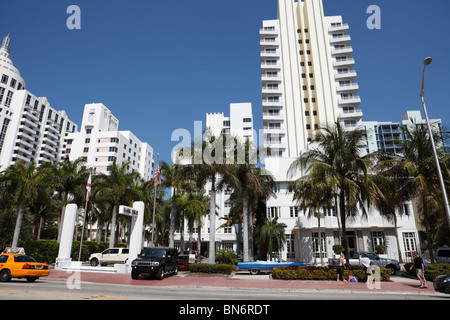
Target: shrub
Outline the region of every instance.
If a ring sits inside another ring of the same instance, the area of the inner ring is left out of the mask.
[[[221,264],[224,264],[237,265],[237,258],[235,252],[232,250],[218,250],[216,253],[216,261]]]
[[[438,276],[444,274],[450,274],[450,264],[448,263],[436,263],[432,264],[428,264],[428,268],[425,271],[425,278],[430,281],[432,281]],[[410,270],[411,266],[413,266],[413,263],[405,263],[404,267],[407,273],[412,276],[416,276],[416,272],[414,267],[412,270]]]
[[[190,265],[189,263],[189,268],[190,272],[212,273],[231,274],[231,272],[235,270],[235,266],[234,265],[224,264],[216,264],[210,265],[212,264],[196,263],[191,263]]]
[[[386,246],[384,245],[376,245],[375,249],[377,254],[385,254],[386,250]]]
[[[274,279],[289,280],[336,280],[337,276],[337,272],[336,267],[297,266],[291,267],[285,266],[283,267],[274,268],[272,276]],[[356,265],[344,270],[344,276],[347,280],[350,275],[351,275],[357,278],[361,282],[365,282],[367,279],[366,275],[364,271],[363,266]],[[381,281],[390,281],[390,269],[384,268],[380,268],[380,275]]]

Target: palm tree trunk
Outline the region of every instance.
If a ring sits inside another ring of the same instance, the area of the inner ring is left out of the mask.
[[[197,244],[198,261],[196,262],[201,262],[201,223],[199,220],[198,227]]]
[[[19,207],[18,214],[16,221],[12,244],[12,247],[17,247],[19,239],[21,228],[22,223],[26,207],[25,202],[22,202]]]
[[[433,245],[431,236],[431,232],[429,223],[428,218],[428,206],[425,199],[423,199],[423,214],[425,230],[426,231],[427,245],[431,261],[434,261]]]
[[[111,231],[109,239],[109,247],[112,248],[114,247],[116,234],[116,229],[117,211],[117,207],[116,204],[113,208],[113,212],[111,224]]]
[[[176,211],[175,192],[175,187],[174,190],[172,197],[171,209],[170,216],[170,221],[169,240],[169,247],[173,248],[174,246],[174,241],[175,227]]]
[[[244,189],[243,194],[243,260],[244,262],[249,261],[249,227],[248,206],[248,193]]]
[[[340,195],[339,203],[340,211],[339,213],[341,218],[342,239],[342,243],[344,248],[346,261],[349,266],[350,264],[350,257],[348,243],[346,235],[346,224],[345,203],[345,195],[343,190],[341,190]]]
[[[216,192],[215,191],[215,178],[213,175],[212,180],[212,185],[210,193],[210,227],[209,240],[209,244],[208,263],[211,264],[215,264],[215,230],[216,226],[215,221],[215,214],[216,210],[215,205],[216,207],[215,196]]]

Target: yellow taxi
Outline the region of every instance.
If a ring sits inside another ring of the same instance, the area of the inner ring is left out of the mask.
[[[26,278],[27,282],[32,282],[41,277],[48,276],[50,272],[48,265],[49,264],[36,262],[32,257],[22,254],[17,254],[8,253],[4,254],[0,254],[0,281],[5,282],[9,281],[13,278]]]

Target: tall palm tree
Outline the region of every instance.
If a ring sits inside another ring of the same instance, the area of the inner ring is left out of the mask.
[[[436,232],[433,228],[430,222],[430,216],[432,212],[439,211],[443,212],[442,205],[443,201],[438,192],[439,186],[434,156],[427,128],[422,125],[417,125],[412,122],[412,129],[405,125],[404,129],[405,139],[401,142],[403,153],[382,162],[385,167],[385,175],[391,179],[402,182],[396,197],[410,199],[418,199],[421,208],[420,213],[424,224],[430,258],[434,259],[432,233]],[[447,182],[450,176],[448,164],[449,155],[447,147],[443,146],[437,150],[444,178]],[[433,129],[433,136],[437,145],[442,144],[444,137]]]
[[[243,144],[234,137],[236,145],[236,153],[241,155],[241,157],[236,157],[237,161],[231,163],[227,163],[228,170],[225,169],[221,183],[227,185],[233,189],[234,193],[242,196],[242,207],[243,219],[242,223],[243,229],[243,261],[251,261],[250,252],[252,245],[250,240],[252,234],[253,224],[252,214],[250,214],[251,207],[251,199],[258,199],[264,196],[269,196],[273,195],[272,189],[273,179],[268,171],[257,167],[257,157],[258,153],[251,142],[247,139]]]
[[[38,168],[34,162],[30,162],[27,166],[23,161],[19,161],[7,168],[0,180],[0,184],[2,188],[2,193],[8,194],[13,203],[18,204],[18,210],[14,233],[12,241],[12,247],[16,247],[18,245],[23,218],[28,206],[34,203],[39,198],[49,198],[48,189],[49,183],[49,171],[46,167]]]
[[[85,161],[84,158],[79,158],[75,160],[71,161],[68,156],[67,156],[60,161],[52,163],[49,162],[42,165],[44,167],[48,167],[51,172],[52,182],[55,190],[59,195],[62,201],[62,206],[60,214],[58,218],[58,243],[61,236],[62,227],[64,220],[65,209],[69,199],[75,200],[80,203],[84,199],[86,183],[89,175],[89,171],[81,168],[81,164]]]
[[[323,258],[320,220],[323,216],[323,211],[328,210],[332,210],[334,195],[328,185],[320,183],[316,184],[306,176],[304,176],[290,183],[289,186],[293,192],[293,200],[297,201],[298,210],[304,211],[310,219],[313,217],[318,219],[318,234],[319,252],[322,265],[323,263]]]
[[[97,181],[98,185],[98,189],[97,194],[108,197],[113,204],[113,208],[111,224],[111,231],[109,241],[110,247],[114,247],[116,239],[116,230],[118,210],[120,205],[127,205],[131,206],[132,202],[139,198],[139,194],[137,188],[137,184],[140,177],[138,172],[130,172],[128,169],[128,161],[119,166],[114,162],[109,168],[108,174],[100,174]]]
[[[343,236],[342,241],[344,247],[346,259],[348,264],[350,260],[348,242],[346,236],[346,220],[348,216],[355,216],[359,211],[363,215],[367,215],[366,207],[370,202],[373,195],[373,189],[375,186],[370,179],[369,171],[372,167],[371,159],[362,157],[364,142],[364,130],[347,130],[338,122],[332,125],[329,124],[317,131],[312,141],[311,148],[299,156],[291,165],[288,172],[292,175],[299,170],[304,170],[309,181],[321,189],[329,189],[336,194],[339,201],[339,214]]]
[[[216,220],[215,214],[216,202],[216,191],[221,178],[227,169],[225,165],[228,160],[226,143],[227,139],[226,135],[214,136],[208,128],[205,132],[203,141],[194,141],[190,148],[181,150],[178,154],[181,160],[180,162],[180,174],[189,179],[194,179],[197,183],[197,188],[202,188],[208,183],[210,183],[210,207],[209,209],[210,223],[209,246],[208,259],[209,264],[215,264],[215,242]],[[181,164],[184,161],[189,163],[185,164]]]
[[[264,223],[256,228],[255,233],[255,241],[261,248],[263,256],[269,254],[272,260],[274,253],[279,252],[286,242],[286,238],[285,229],[287,226],[283,223],[278,223],[278,217],[272,218],[274,219],[268,218],[264,219]]]

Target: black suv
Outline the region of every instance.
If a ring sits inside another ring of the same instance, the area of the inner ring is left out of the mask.
[[[171,273],[176,275],[178,272],[178,253],[177,249],[173,248],[163,247],[156,247],[152,248],[149,248],[142,250],[137,259],[133,260],[131,265],[132,267],[131,275],[132,279],[138,279],[139,275],[142,274],[153,276],[155,276],[157,280],[162,280],[167,274]]]

